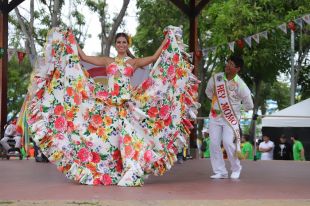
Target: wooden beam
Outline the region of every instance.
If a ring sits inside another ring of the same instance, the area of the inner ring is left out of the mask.
[[[4,9],[4,3],[2,2],[0,2],[0,11],[2,12]]]
[[[190,9],[186,3],[185,4],[184,0],[170,0],[170,2],[171,2],[176,6],[184,13],[188,16],[190,16]]]
[[[194,0],[190,0],[189,5],[190,10],[191,12],[189,16],[190,29],[188,30],[190,31],[189,46],[190,52],[193,52],[193,60],[194,68],[193,72],[196,77],[198,74],[199,59],[197,58],[196,54],[198,50],[198,16],[195,16],[194,14],[194,10],[196,6],[196,1]],[[190,146],[193,151],[191,151],[192,154],[194,158],[198,158],[196,157],[197,153],[196,149],[197,147],[197,124],[194,124],[194,129],[191,130],[190,139]]]
[[[197,7],[196,5],[195,8],[194,15],[197,16],[199,15],[202,10],[210,1],[211,0],[202,0],[198,3]]]
[[[8,13],[18,6],[18,5],[24,1],[25,0],[13,0],[9,3],[8,8]]]
[[[0,60],[0,108],[0,138],[2,138],[4,134],[4,125],[6,124],[7,118],[7,79],[8,81],[7,75],[8,71],[7,64],[8,59],[7,57],[8,37],[8,11],[4,9],[0,14],[0,47],[5,49],[4,50],[4,54]],[[2,0],[3,5],[7,5],[8,4],[8,0]]]

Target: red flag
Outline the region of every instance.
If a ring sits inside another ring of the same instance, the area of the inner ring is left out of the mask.
[[[17,53],[19,62],[19,64],[22,62],[26,54],[26,53],[18,51]]]

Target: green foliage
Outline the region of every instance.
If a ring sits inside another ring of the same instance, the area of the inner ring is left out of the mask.
[[[32,68],[30,64],[30,62],[26,54],[25,59],[19,64],[16,54],[8,64],[8,103],[7,101],[8,109],[8,113],[13,117],[15,117],[18,113],[19,112],[24,100],[25,96],[27,92],[27,88],[29,84],[30,75]]]
[[[164,28],[170,25],[178,26],[182,24],[183,28],[185,37],[184,38],[184,42],[188,42],[189,26],[189,21],[187,17],[177,8],[170,2],[165,0],[149,1],[151,0],[137,0],[137,8],[139,9],[138,16],[139,25],[136,34],[133,38],[134,52],[139,56],[148,56],[153,54],[159,46],[163,40],[163,32]]]

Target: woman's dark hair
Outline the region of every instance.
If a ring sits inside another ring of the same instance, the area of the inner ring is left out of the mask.
[[[129,37],[126,33],[120,32],[122,33],[117,33],[115,36],[115,44],[117,40],[119,37],[124,37],[129,45],[130,43]],[[126,52],[129,57],[134,58],[136,57],[131,53],[129,49],[128,48]]]
[[[244,62],[242,57],[241,56],[233,55],[231,56],[227,59],[233,61],[236,66],[236,67],[240,67],[240,70],[242,70],[244,65]]]

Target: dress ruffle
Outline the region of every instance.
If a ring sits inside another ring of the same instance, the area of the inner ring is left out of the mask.
[[[45,49],[45,59],[36,64],[31,93],[32,98],[28,108],[28,121],[33,140],[40,146],[42,151],[68,178],[84,184],[93,185],[101,184],[106,185],[117,184],[121,186],[138,186],[143,184],[143,177],[148,174],[162,175],[175,163],[178,150],[185,146],[192,126],[191,121],[196,118],[197,110],[200,105],[197,101],[198,88],[199,80],[191,73],[192,65],[185,59],[186,55],[183,50],[180,28],[169,26],[165,31],[168,36],[168,42],[164,47],[159,58],[151,70],[149,78],[136,88],[129,89],[121,84],[121,89],[117,85],[111,90],[105,89],[102,85],[95,83],[81,67],[74,36],[69,30],[54,28],[49,32]],[[125,92],[129,92],[129,97],[123,101],[111,101],[121,96],[128,96]],[[126,68],[120,69],[121,76],[126,74]]]

